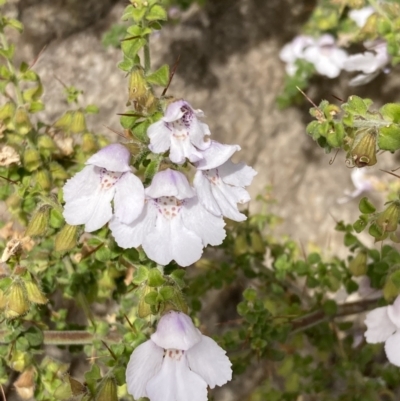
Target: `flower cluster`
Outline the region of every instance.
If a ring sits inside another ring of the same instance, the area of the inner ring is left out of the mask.
[[[232,376],[231,364],[223,349],[212,339],[201,334],[199,330],[194,326],[190,317],[180,312],[170,311],[161,317],[156,332],[152,334],[151,339],[138,346],[132,354],[126,372],[127,391],[136,399],[147,397],[152,401],[186,401],[191,399],[195,401],[207,401],[207,387],[221,386],[231,380]]]
[[[365,332],[366,342],[373,344],[383,342],[385,342],[385,350],[387,357],[391,363],[397,366],[400,366],[400,350],[399,346],[400,340],[400,296],[398,296],[392,305],[377,308],[368,313],[366,317],[365,323],[367,327],[367,331]]]
[[[110,221],[109,227],[116,241],[123,249],[142,246],[148,257],[161,265],[165,265],[174,260],[181,266],[187,266],[200,259],[204,246],[221,244],[226,235],[223,217],[238,221],[244,221],[246,216],[239,212],[237,204],[243,204],[251,199],[244,187],[249,186],[256,173],[252,168],[242,164],[235,164],[230,161],[231,156],[241,148],[237,145],[224,145],[209,139],[210,131],[208,125],[201,121],[202,111],[194,110],[186,101],[178,100],[169,104],[163,117],[148,128],[149,148],[154,153],[163,154],[169,151],[169,161],[176,165],[181,165],[188,160],[196,170],[192,186],[184,173],[170,168],[157,172],[149,186],[144,188],[140,179],[133,174],[129,164],[130,154],[127,148],[120,144],[108,145],[86,161],[87,166],[64,185],[64,216],[68,224],[73,225],[85,224],[86,232],[95,231]]]
[[[337,78],[342,70],[351,72],[356,71],[361,72],[349,81],[350,86],[357,86],[365,84],[371,81],[382,71],[387,72],[386,68],[390,61],[390,57],[387,50],[387,43],[382,40],[377,40],[370,42],[364,42],[367,52],[351,55],[339,47],[334,37],[329,34],[325,34],[317,38],[305,35],[300,35],[296,37],[282,48],[280,55],[281,60],[286,63],[286,71],[288,75],[292,76],[296,74],[297,70],[297,60],[304,60],[314,65],[315,70],[321,75],[331,78]],[[373,7],[369,6],[356,10],[351,10],[348,16],[357,26],[360,29],[364,28],[370,18],[375,12]]]

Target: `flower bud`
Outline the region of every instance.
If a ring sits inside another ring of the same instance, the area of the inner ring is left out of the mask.
[[[50,162],[49,167],[50,172],[53,179],[57,179],[64,180],[70,177],[69,176],[68,174],[62,166],[58,163],[54,161],[52,162]]]
[[[14,103],[9,101],[10,102],[6,102],[1,108],[0,106],[0,121],[2,121],[6,123],[7,124],[9,120],[13,118],[16,110],[15,104]]]
[[[352,161],[354,165],[360,168],[362,167],[375,165],[377,163],[376,154],[376,135],[372,132],[368,130],[363,130],[362,132],[358,133],[354,140],[352,148],[349,153]]]
[[[88,132],[87,132],[83,134],[82,139],[82,143],[81,147],[84,152],[86,153],[90,153],[95,151],[98,150],[98,145],[95,137],[92,133]]]
[[[33,215],[29,223],[25,233],[26,236],[42,236],[46,231],[48,226],[50,215],[49,217],[50,211],[50,205],[43,205],[36,210]]]
[[[72,122],[73,113],[75,113],[72,111],[68,111],[60,117],[54,124],[54,127],[59,128],[64,131],[68,133]]]
[[[57,149],[56,145],[54,141],[50,136],[46,135],[40,135],[37,142],[39,149],[44,149],[54,151]]]
[[[55,250],[58,252],[66,252],[74,248],[77,242],[77,238],[78,226],[74,226],[67,224],[65,224],[61,231],[56,235],[55,240]]]
[[[99,387],[99,389],[96,396],[95,401],[118,401],[117,390],[117,386],[114,378],[112,377],[107,377],[105,378],[104,378]]]
[[[146,285],[140,290],[139,289],[140,296],[138,304],[138,315],[141,319],[142,318],[146,317],[152,313],[151,308],[149,304],[145,302],[145,298],[147,294],[149,294],[152,290],[152,288]]]
[[[6,307],[7,301],[7,299],[5,294],[0,288],[0,310],[2,310]]]
[[[25,284],[28,300],[33,303],[38,304],[45,304],[49,301],[48,300],[41,291],[39,287],[35,282],[31,281],[25,281]]]
[[[39,152],[35,149],[26,149],[23,155],[23,159],[24,167],[25,167],[27,171],[32,172],[36,170],[40,167],[42,163],[41,158]]]
[[[38,185],[44,190],[46,191],[50,190],[51,186],[51,179],[50,175],[47,170],[41,169],[37,171],[35,175],[35,180]]]
[[[239,256],[245,254],[247,251],[248,253],[248,247],[247,240],[245,234],[238,234],[236,238],[234,244],[234,254],[235,256]]]
[[[26,368],[29,362],[29,356],[27,352],[25,351],[14,350],[12,353],[11,359],[9,365],[12,369],[19,372],[23,372]]]
[[[83,132],[87,130],[86,124],[85,117],[84,113],[80,110],[78,110],[73,113],[71,124],[70,127],[70,132],[74,134],[78,134]]]
[[[385,283],[382,291],[383,293],[384,298],[388,301],[390,301],[392,300],[399,295],[399,290],[397,287],[389,277]]]
[[[353,276],[357,276],[355,277],[361,276],[366,274],[367,270],[367,254],[365,250],[362,250],[353,258],[349,264],[349,269]]]
[[[16,111],[14,116],[14,120],[15,128],[18,133],[22,135],[26,135],[32,128],[32,124],[31,124],[27,110],[23,107],[18,107]]]
[[[265,247],[261,234],[258,232],[253,232],[250,234],[251,242],[251,247],[253,252],[258,253],[264,253],[265,251]]]
[[[35,370],[32,368],[28,368],[28,369],[23,371],[18,378],[14,383],[14,386],[19,396],[20,397],[24,400],[28,400],[32,398],[34,394],[35,385],[34,380],[34,376]]]
[[[145,80],[143,70],[141,69],[136,69],[130,73],[129,82],[129,100],[134,100],[134,101],[142,98],[145,97],[149,89]]]
[[[379,214],[375,222],[382,231],[383,233],[388,232],[392,232],[396,231],[398,225],[400,214],[400,201],[395,201],[390,204],[384,211]]]
[[[14,281],[9,288],[6,294],[7,300],[7,304],[5,309],[4,314],[7,319],[11,319],[16,318],[25,314],[29,311],[30,307],[26,292],[26,289],[23,283],[19,281]]]

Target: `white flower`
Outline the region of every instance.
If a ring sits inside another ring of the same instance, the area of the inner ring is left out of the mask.
[[[126,378],[128,393],[132,395],[136,400],[142,397],[147,397],[152,401],[207,401],[207,387],[221,386],[231,380],[232,376],[231,364],[224,350],[211,338],[203,335],[193,324],[190,317],[180,312],[170,311],[161,317],[156,331],[149,340],[137,347],[132,354],[126,370]]]
[[[210,144],[205,136],[211,135],[208,125],[198,120],[203,114],[201,110],[194,110],[185,100],[180,100],[172,103],[167,107],[164,117],[160,120],[152,124],[148,129],[147,134],[150,140],[149,149],[155,153],[163,153],[170,149],[169,157],[173,163],[183,164],[186,158],[192,162],[196,162],[202,159],[200,150],[204,150],[208,148]]]
[[[352,199],[356,198],[365,192],[371,192],[374,188],[374,184],[377,180],[373,178],[375,177],[370,177],[366,175],[367,169],[365,168],[359,168],[353,167],[351,174],[351,179],[353,184],[355,188],[353,191],[349,191],[345,190],[346,198],[340,198],[336,201],[340,204],[343,204],[347,202]]]
[[[359,86],[370,82],[385,68],[390,61],[390,57],[387,51],[387,46],[386,42],[380,41],[376,41],[372,42],[365,42],[364,45],[369,51],[349,56],[345,62],[343,68],[348,71],[361,71],[362,73],[353,78],[349,83],[350,86]]]
[[[400,346],[399,348],[400,340],[400,296],[398,296],[392,305],[378,308],[373,310],[367,314],[365,322],[367,329],[365,333],[366,341],[373,344],[383,342],[385,342],[385,350],[388,360],[393,364],[400,367]]]
[[[355,9],[351,10],[348,14],[349,18],[353,20],[359,28],[363,28],[367,22],[367,21],[371,15],[375,13],[375,9],[371,6],[367,6],[360,9]]]
[[[285,45],[281,50],[279,55],[280,59],[286,63],[286,71],[288,75],[292,76],[296,73],[297,67],[295,63],[299,59],[304,59],[304,52],[305,48],[315,43],[315,41],[312,37],[304,35],[299,35],[290,42]]]
[[[116,241],[121,248],[128,248],[142,246],[148,257],[161,265],[165,265],[174,260],[181,266],[187,266],[200,259],[203,249],[207,245],[220,245],[225,237],[224,223],[223,219],[210,213],[202,206],[184,174],[170,169],[156,173],[150,186],[145,190],[147,197],[145,206],[139,217],[129,224],[125,224],[115,215],[111,221],[109,226]]]
[[[139,178],[132,174],[129,164],[130,153],[122,144],[113,144],[107,146],[89,158],[84,169],[66,182],[63,189],[65,203],[63,215],[67,223],[71,225],[85,224],[85,231],[91,232],[100,228],[110,220],[112,216],[111,202],[114,198],[114,211],[116,216],[125,223],[131,223],[141,212],[144,205],[144,188]]]
[[[339,75],[344,63],[348,56],[347,52],[337,47],[333,35],[325,34],[316,40],[314,44],[312,44],[305,49],[303,57],[307,61],[313,64],[318,73],[331,78],[335,78]]]
[[[203,159],[196,165],[197,169],[194,180],[194,185],[199,199],[202,205],[210,212],[217,216],[223,216],[236,221],[242,221],[246,219],[246,216],[238,211],[237,203],[244,204],[250,200],[250,195],[243,187],[250,185],[253,178],[258,172],[243,163],[235,164],[228,160],[234,152],[240,150],[239,145],[223,145],[212,140],[209,149],[203,152]]]

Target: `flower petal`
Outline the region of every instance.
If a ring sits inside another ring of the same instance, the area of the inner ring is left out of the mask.
[[[368,329],[365,333],[366,341],[373,344],[386,341],[396,330],[396,326],[392,322],[389,317],[387,311],[389,307],[381,307],[373,310],[366,315],[365,323]]]
[[[198,161],[202,159],[202,155],[200,151],[196,149],[196,147],[192,144],[189,135],[186,138],[174,136],[171,137],[171,144],[169,157],[171,161],[177,164],[183,164],[187,158],[193,163]]]
[[[200,259],[203,248],[202,240],[194,232],[190,231],[181,223],[180,216],[175,217],[172,221],[168,221],[162,215],[158,215],[157,221],[155,229],[146,236],[143,241],[143,248],[149,258],[164,266],[174,260],[183,267],[186,267]]]
[[[85,232],[91,232],[97,230],[106,224],[112,218],[112,212],[111,201],[113,198],[115,192],[115,188],[111,188],[107,190],[99,189],[90,196],[82,197],[66,202],[64,208],[63,215],[67,223],[71,225],[76,225],[85,224]]]
[[[365,74],[369,74],[373,73],[377,70],[378,66],[378,61],[375,53],[367,51],[367,52],[361,53],[349,56],[345,62],[343,68],[348,71],[360,71]]]
[[[207,384],[203,379],[189,369],[187,365],[187,361],[184,356],[179,360],[173,359],[167,356],[165,356],[162,367],[158,374],[147,383],[146,390],[150,401],[207,401]]]
[[[400,296],[398,296],[394,302],[393,305],[389,305],[387,311],[387,313],[392,323],[399,329],[400,329]]]
[[[210,147],[210,141],[203,137],[211,135],[209,127],[207,124],[200,121],[195,117],[192,121],[189,128],[189,134],[190,140],[198,149],[205,150]]]
[[[124,249],[131,248],[135,248],[141,245],[146,236],[155,226],[157,214],[157,209],[152,205],[151,201],[147,201],[139,217],[129,224],[124,224],[115,216],[110,220],[109,227],[114,238],[118,245]]]
[[[191,231],[201,238],[204,246],[209,244],[213,246],[221,244],[227,234],[224,229],[225,223],[223,219],[208,212],[200,203],[197,197],[191,199],[186,202],[186,206],[181,210],[183,224]]]
[[[150,140],[149,149],[154,153],[163,153],[167,151],[170,147],[171,142],[172,130],[168,126],[163,120],[160,120],[150,125],[147,131],[147,134]]]
[[[349,86],[360,86],[366,84],[370,82],[379,75],[381,71],[379,70],[375,72],[370,74],[364,74],[362,73],[357,75],[349,81]]]
[[[114,198],[114,211],[115,215],[122,223],[129,224],[139,216],[143,209],[145,197],[144,196],[144,188],[140,179],[131,173],[127,172],[121,176],[115,186],[116,192]]]
[[[400,332],[397,332],[391,336],[386,340],[385,345],[385,352],[389,361],[393,364],[397,366],[400,366],[400,346],[399,348],[400,340]]]
[[[68,201],[87,196],[91,196],[100,186],[100,172],[98,167],[92,166],[86,166],[79,172],[66,182],[63,188],[63,193],[64,201],[68,202]]]
[[[241,187],[249,186],[257,172],[253,168],[242,163],[235,164],[228,160],[228,161],[219,167],[218,166],[218,171],[219,175],[224,182],[230,185]]]
[[[202,170],[212,169],[220,166],[229,160],[232,155],[237,151],[240,151],[241,149],[239,145],[227,145],[219,143],[215,141],[210,141],[210,145],[208,149],[204,150],[202,153],[202,159],[196,165],[197,169]]]
[[[190,369],[204,379],[208,385],[212,388],[223,385],[232,379],[232,374],[231,363],[225,352],[212,338],[202,335],[202,340],[189,350],[186,354]]]
[[[202,336],[198,329],[194,325],[190,317],[182,312],[170,311],[162,316],[157,326],[156,332],[151,335],[151,340],[160,347],[166,349],[174,349],[186,351],[201,341]]]
[[[118,172],[126,172],[131,170],[129,165],[130,157],[130,152],[126,147],[119,143],[115,143],[107,146],[103,148],[92,156],[87,160],[86,164],[104,168],[109,171]]]
[[[146,194],[147,195],[152,198],[155,199],[165,196],[173,196],[180,200],[193,197],[195,193],[184,174],[175,170],[168,169],[158,172],[153,178],[151,185],[145,190]]]
[[[240,198],[240,203],[244,203],[249,200],[250,200],[247,191],[242,188],[237,187],[229,186],[223,183],[218,184],[220,185],[212,185],[211,187],[212,193],[215,199],[219,206],[223,216],[235,221],[243,221],[247,219],[246,215],[239,212],[236,204],[237,204]]]
[[[201,170],[198,170],[195,175],[193,183],[197,193],[199,199],[201,204],[211,213],[217,216],[221,216],[222,214],[219,206],[215,199],[211,189],[211,185],[210,181],[206,178]]]
[[[172,122],[176,121],[181,118],[184,114],[184,111],[182,111],[182,107],[186,107],[190,109],[192,109],[191,107],[186,101],[182,100],[178,100],[173,102],[169,104],[165,112],[163,119],[166,122]]]
[[[354,9],[349,11],[348,16],[348,17],[354,21],[359,28],[365,27],[364,26],[369,18],[375,11],[373,7],[372,6],[368,6],[360,9]]]
[[[156,345],[153,341],[148,340],[136,348],[131,355],[126,372],[126,380],[128,393],[132,395],[136,399],[143,397],[147,397],[146,388],[147,383],[160,371],[163,360],[164,350]]]

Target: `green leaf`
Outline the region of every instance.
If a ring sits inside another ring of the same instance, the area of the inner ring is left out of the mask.
[[[87,106],[86,105],[85,111],[86,113],[91,114],[97,114],[99,113],[99,109],[98,106],[92,104]]]
[[[400,270],[397,270],[391,274],[389,279],[391,280],[391,281],[399,291],[400,289]]]
[[[324,313],[329,316],[334,316],[337,312],[337,305],[335,301],[331,300],[326,300],[322,306]]]
[[[42,331],[38,328],[34,326],[32,326],[27,330],[25,331],[24,336],[25,338],[28,342],[30,346],[35,347],[40,346],[43,342],[43,335]]]
[[[121,48],[125,56],[125,57],[133,59],[137,54],[140,49],[146,44],[146,40],[143,38],[139,37],[139,38],[128,39],[121,42]]]
[[[367,197],[363,197],[360,201],[359,206],[359,211],[360,209],[361,213],[368,214],[374,213],[376,210],[376,209],[373,204],[369,201]]]
[[[370,99],[363,99],[357,96],[353,95],[351,96],[350,96],[347,102],[342,105],[342,109],[349,113],[349,114],[356,115],[365,116],[368,110],[368,108],[372,103]]]
[[[117,67],[123,71],[128,72],[129,72],[133,69],[134,65],[134,61],[133,60],[128,58],[124,58],[124,60],[119,63],[118,63]]]
[[[110,260],[111,258],[111,252],[107,245],[102,245],[95,253],[95,259],[101,262],[106,262]]]
[[[381,150],[387,150],[393,152],[400,149],[400,126],[392,124],[387,127],[380,128],[378,138],[378,145]]]
[[[247,288],[243,293],[243,295],[244,299],[250,302],[253,302],[257,297],[257,292],[252,288]]]
[[[144,298],[145,302],[150,305],[156,305],[158,302],[158,292],[156,291],[150,291]]]
[[[358,233],[362,232],[366,227],[368,225],[368,221],[360,218],[360,219],[356,221],[353,225],[354,230]]]
[[[167,19],[167,13],[165,9],[161,5],[155,4],[150,10],[147,14],[145,18],[149,21],[166,21]]]
[[[126,115],[120,117],[120,123],[124,129],[132,129],[135,123],[139,117],[134,115],[130,116]],[[128,113],[125,114],[129,114],[129,111]]]
[[[92,393],[94,395],[95,391],[97,383],[101,378],[100,368],[95,364],[93,364],[91,369],[90,371],[85,373],[85,378],[87,385]]]
[[[169,66],[167,65],[162,65],[158,70],[151,74],[146,77],[146,79],[148,83],[156,85],[165,87],[168,84],[170,76]]]
[[[125,21],[131,18],[132,18],[133,6],[134,5],[128,5],[125,9],[121,18],[121,20]]]
[[[14,45],[10,45],[8,48],[4,49],[0,49],[0,55],[7,59],[7,60],[11,60],[13,58],[15,51],[15,47]]]
[[[139,265],[136,269],[135,274],[132,281],[134,284],[138,284],[138,285],[142,283],[148,279],[149,271],[147,267],[142,265]]]
[[[10,18],[12,19],[8,19],[7,24],[9,26],[15,29],[19,32],[22,33],[24,29],[23,25],[20,21]]]
[[[381,230],[377,224],[373,223],[370,227],[368,232],[369,232],[370,235],[377,239],[381,238],[383,234],[382,230]]]
[[[160,296],[162,297],[163,301],[167,301],[171,299],[172,299],[175,294],[174,288],[171,286],[163,286],[159,291]]]
[[[382,115],[384,119],[390,121],[394,123],[400,123],[400,104],[398,103],[389,103],[387,104],[386,104],[382,107],[379,110]]]
[[[146,13],[147,9],[147,8],[142,6],[142,7],[133,8],[131,11],[131,18],[137,23],[141,21]]]
[[[312,264],[316,264],[320,262],[321,260],[321,258],[319,254],[317,253],[311,253],[307,258],[307,262],[312,265]]]
[[[151,287],[157,287],[162,285],[163,283],[164,285],[165,280],[162,274],[158,269],[154,268],[152,269],[150,269],[148,273],[148,285]]]

